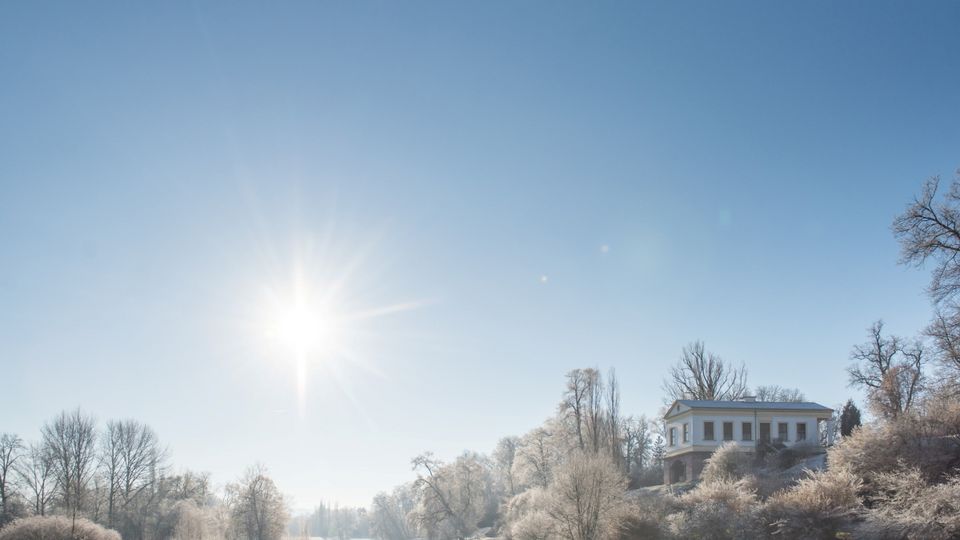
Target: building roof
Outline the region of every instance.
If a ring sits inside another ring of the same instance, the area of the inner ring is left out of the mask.
[[[791,411],[832,412],[830,408],[814,402],[776,402],[754,401],[731,401],[709,400],[693,400],[681,399],[675,401],[665,416],[671,416],[677,413],[677,403],[692,409],[719,409],[768,410]]]

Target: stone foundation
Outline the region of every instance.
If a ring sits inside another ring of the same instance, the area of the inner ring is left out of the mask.
[[[704,467],[704,463],[712,454],[712,452],[690,452],[664,459],[664,484],[669,484],[692,481],[698,479]]]

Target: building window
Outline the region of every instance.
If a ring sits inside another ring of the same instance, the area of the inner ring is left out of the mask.
[[[778,437],[780,441],[789,441],[788,434],[788,424],[784,422],[780,422],[782,423],[778,423]]]
[[[723,422],[723,441],[732,441],[734,437],[733,434],[733,422]]]
[[[682,438],[683,436],[682,442],[686,443],[689,442],[689,434],[688,425],[689,424],[685,423],[682,426]]]
[[[770,423],[764,422],[759,424],[759,437],[760,441],[766,442],[770,442]]]
[[[671,447],[676,446],[676,428],[672,426],[669,430],[669,444]]]
[[[796,437],[797,441],[806,441],[806,427],[807,427],[806,423],[797,423],[796,428]]]
[[[714,429],[714,422],[704,422],[704,440],[715,440]]]
[[[752,422],[742,422],[742,441],[752,441],[753,439],[752,426]]]

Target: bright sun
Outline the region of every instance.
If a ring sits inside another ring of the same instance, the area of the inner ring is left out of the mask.
[[[302,354],[322,352],[331,348],[334,344],[335,331],[332,319],[321,309],[308,306],[303,302],[297,301],[293,305],[278,309],[273,322],[274,336],[280,344],[298,354]]]

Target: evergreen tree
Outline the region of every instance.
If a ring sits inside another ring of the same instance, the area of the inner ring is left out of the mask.
[[[848,399],[842,410],[840,418],[840,434],[844,437],[848,436],[852,433],[853,429],[861,425],[861,415],[860,411],[853,402],[852,399]]]

